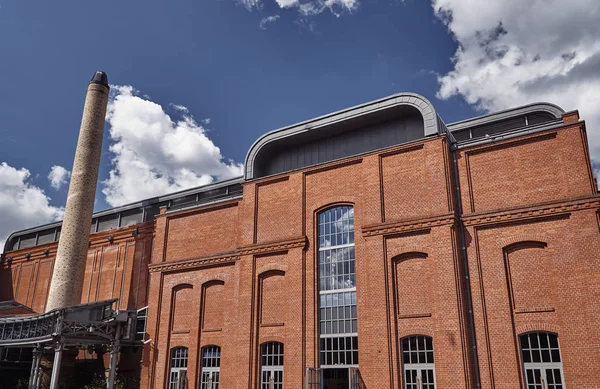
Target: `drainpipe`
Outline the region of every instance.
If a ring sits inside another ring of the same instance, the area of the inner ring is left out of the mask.
[[[456,140],[452,144],[452,152],[454,176],[456,190],[458,214],[459,216],[459,225],[461,252],[465,274],[466,295],[468,310],[468,319],[471,331],[471,337],[474,360],[474,370],[477,389],[481,388],[480,376],[477,346],[475,332],[474,316],[469,271],[465,238],[466,230],[464,226],[463,217],[462,200],[459,181],[458,170],[458,165],[456,153]],[[453,138],[452,134],[448,134],[451,141]]]

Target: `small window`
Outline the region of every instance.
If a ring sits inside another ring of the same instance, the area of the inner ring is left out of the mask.
[[[435,375],[434,358],[432,338],[427,336],[420,335],[403,338],[401,341],[401,346],[404,381],[404,389],[435,389]]]
[[[169,389],[187,389],[187,376],[188,354],[188,348],[184,347],[176,347],[171,350],[170,370],[169,381]]]
[[[262,345],[261,348],[261,384],[260,389],[283,389],[283,368],[284,348],[282,343],[278,342],[270,342]]]
[[[142,209],[137,208],[139,209],[135,209],[124,211],[121,214],[120,227],[126,227],[128,226],[137,224],[142,222],[142,213],[143,215]]]
[[[202,360],[201,383],[201,389],[219,389],[220,371],[220,366],[221,348],[218,346],[211,345],[209,346],[205,346],[202,350]]]
[[[20,239],[19,249],[22,249],[32,247],[36,245],[37,235],[36,233],[33,233],[22,236]]]
[[[113,229],[117,229],[119,225],[119,215],[117,214],[111,214],[113,215],[109,215],[98,218],[97,227],[97,232],[107,231]]]
[[[148,307],[145,307],[141,309],[140,308],[137,312],[136,329],[136,335],[135,339],[138,341],[144,341],[145,339],[146,330],[147,322],[147,315]]]
[[[527,389],[564,389],[564,376],[557,334],[542,332],[535,332],[522,335],[520,337],[521,354],[524,366],[525,380]]]

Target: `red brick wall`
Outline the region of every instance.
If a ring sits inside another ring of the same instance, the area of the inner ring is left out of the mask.
[[[518,335],[531,331],[552,331],[559,335],[566,383],[569,388],[593,387],[600,379],[600,351],[595,340],[600,338],[600,293],[597,287],[600,271],[597,255],[600,250],[599,198],[592,179],[584,127],[576,122],[568,127],[457,150],[459,194],[455,190],[452,153],[445,137],[436,137],[352,158],[245,183],[243,199],[195,209],[163,213],[155,222],[153,246],[129,238],[126,244],[92,244],[88,260],[90,297],[118,290],[126,301],[146,301],[144,285],[148,282],[148,334],[152,341],[144,350],[142,388],[165,388],[169,366],[169,354],[172,347],[184,346],[189,348],[188,373],[190,388],[198,388],[202,346],[221,346],[221,387],[252,389],[259,387],[260,345],[271,340],[285,343],[285,388],[303,388],[306,367],[318,367],[317,213],[329,207],[344,204],[355,208],[355,234],[359,352],[360,371],[365,388],[403,388],[400,340],[407,335],[427,335],[433,338],[437,388],[474,389],[478,370],[482,389],[523,388],[522,365],[518,351]],[[42,260],[36,252],[29,262],[18,258],[5,272],[13,273],[12,289],[24,302],[39,301],[21,281],[29,276],[20,266]],[[465,226],[465,256],[462,249],[462,222]],[[459,215],[459,201],[465,213]]]
[[[147,265],[149,258],[153,229],[152,224],[139,226],[140,232],[134,237],[132,233],[136,227],[130,227],[91,235],[81,301],[83,303],[113,298],[119,298],[116,308],[123,309],[137,309],[146,305],[147,285]],[[0,275],[4,281],[0,290],[0,301],[15,300],[39,313],[44,313],[57,247],[57,242],[45,245],[10,252],[6,255],[12,257],[12,262],[3,264],[0,268]],[[107,236],[112,234],[114,238],[113,242],[108,242]],[[6,287],[11,282],[13,286],[12,290]],[[26,258],[26,253],[30,253],[30,259]],[[47,249],[48,253],[43,252]]]

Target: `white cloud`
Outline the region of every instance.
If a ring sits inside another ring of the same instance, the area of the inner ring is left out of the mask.
[[[219,148],[208,137],[205,129],[194,120],[185,110],[180,118],[175,120],[166,114],[162,106],[149,100],[138,96],[136,91],[130,86],[111,86],[112,90],[107,113],[111,143],[110,147],[112,167],[108,179],[102,182],[102,190],[109,205],[116,206],[159,195],[205,184],[242,175],[243,166],[232,161],[224,161]]]
[[[0,251],[3,250],[5,241],[12,232],[42,224],[55,221],[62,219],[64,211],[62,207],[54,207],[49,204],[50,198],[46,195],[42,189],[30,183],[29,179],[31,175],[29,171],[25,168],[17,169],[4,162],[0,164],[0,213],[2,220],[0,223]]]
[[[483,1],[457,0],[431,0],[436,16],[444,20],[459,45],[454,60],[454,69],[447,74],[439,77],[440,87],[437,95],[444,99],[457,95],[464,97],[467,102],[484,111],[493,111],[539,101],[546,101],[558,104],[566,110],[579,109],[581,117],[586,120],[591,154],[595,162],[600,160],[600,58],[600,2],[596,0],[579,0],[566,3],[558,0],[495,0]]]
[[[173,108],[180,112],[187,113],[185,114],[189,113],[189,111],[187,107],[181,105],[175,104],[170,104]],[[150,98],[145,96],[146,99],[148,99]]]
[[[328,10],[338,17],[344,12],[352,12],[359,8],[359,0],[275,0],[275,3],[282,9],[296,9],[302,17],[318,15],[324,11]],[[256,8],[262,8],[262,0],[237,0],[249,10]],[[263,24],[261,20],[261,29]]]
[[[259,25],[261,29],[266,30],[266,25],[270,23],[272,23],[279,19],[280,16],[278,15],[272,15],[274,16],[269,16],[264,18],[261,20]]]
[[[54,165],[51,169],[48,175],[48,179],[52,188],[59,190],[63,185],[67,183],[71,175],[71,172],[62,166]]]

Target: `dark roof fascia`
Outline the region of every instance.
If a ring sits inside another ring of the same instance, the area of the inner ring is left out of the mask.
[[[400,106],[411,106],[418,109],[423,117],[424,125],[424,137],[446,133],[446,129],[443,120],[439,117],[432,104],[423,96],[413,93],[399,93],[387,97],[331,113],[315,118],[271,131],[263,135],[254,142],[250,148],[246,156],[244,166],[244,177],[248,180],[254,178],[254,169],[255,159],[261,149],[267,144],[302,133],[327,127],[343,121],[373,113],[391,109]]]
[[[167,210],[164,214],[165,215],[177,213],[194,209],[213,205],[230,201],[242,199],[244,197],[240,194],[237,195],[225,197],[214,200],[209,202],[199,203],[184,207],[172,209]]]
[[[503,140],[550,130],[557,130],[562,128],[571,126],[576,123],[565,124],[566,123],[560,123],[543,124],[533,127],[525,127],[520,130],[514,131],[507,133],[490,136],[491,137],[473,139],[472,141],[460,141],[455,145],[455,149],[464,149],[476,146],[478,146]],[[585,124],[584,119],[577,122],[577,124]]]
[[[225,180],[190,189],[188,189],[162,196],[160,196],[104,210],[93,213],[92,218],[96,218],[108,215],[133,209],[141,208],[145,206],[171,200],[176,198],[208,191],[244,182],[243,177],[236,177],[236,178]],[[17,235],[24,235],[62,226],[62,220],[55,222],[41,225],[27,229],[16,231],[14,232],[7,238],[2,252],[6,253],[6,245]]]
[[[530,113],[543,111],[552,114],[556,119],[560,119],[565,112],[562,108],[555,104],[544,102],[540,102],[538,103],[534,103],[489,114],[467,119],[449,124],[446,125],[449,130],[453,132],[463,130],[469,128],[491,123],[512,117]]]

